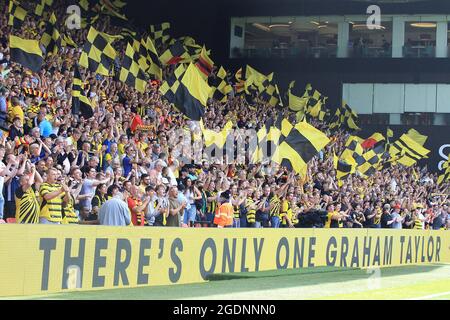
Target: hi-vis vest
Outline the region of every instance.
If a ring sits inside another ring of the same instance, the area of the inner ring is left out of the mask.
[[[227,226],[232,226],[233,224],[233,220],[234,212],[233,207],[231,203],[227,202],[228,203],[224,203],[217,208],[214,220],[214,224],[215,224],[222,227]]]

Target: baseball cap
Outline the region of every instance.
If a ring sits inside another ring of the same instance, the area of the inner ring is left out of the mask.
[[[401,206],[398,204],[397,204],[392,207],[395,209],[401,209]]]

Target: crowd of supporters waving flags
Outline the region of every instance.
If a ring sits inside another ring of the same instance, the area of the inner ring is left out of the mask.
[[[103,120],[108,122],[104,135],[96,131],[89,140],[97,134],[98,141],[91,143],[97,150],[101,162],[112,156],[109,147],[114,136],[120,146],[121,162],[136,145],[127,144],[126,140],[132,137],[141,146],[149,146],[149,141],[156,139],[159,143],[161,133],[188,129],[195,143],[201,140],[202,148],[221,165],[238,165],[249,174],[256,168],[263,168],[269,163],[291,174],[282,176],[284,181],[300,180],[302,184],[314,179],[314,170],[326,165],[335,171],[336,188],[342,188],[355,177],[359,179],[378,179],[379,172],[401,168],[412,174],[417,182],[426,174],[417,167],[418,162],[427,157],[430,151],[424,147],[427,137],[412,129],[394,140],[392,130],[374,133],[368,138],[358,137],[359,125],[357,113],[344,102],[337,107],[327,105],[327,97],[311,84],[300,89],[293,80],[285,93],[280,91],[274,73],[264,74],[249,65],[244,66],[233,74],[223,66],[216,66],[212,58],[213,53],[190,36],[171,38],[170,23],[153,24],[145,30],[134,27],[122,11],[127,4],[119,0],[90,0],[70,1],[42,0],[35,3],[11,0],[5,4],[10,62],[23,67],[24,74],[38,75],[45,79],[50,72],[63,74],[57,85],[63,83],[69,94],[47,91],[35,84],[23,87],[23,95],[39,103],[25,111],[38,114],[43,104],[48,108],[52,118],[65,116],[57,114],[63,100],[67,102],[70,112],[65,114],[79,128]],[[241,136],[236,131],[243,128],[252,130],[253,134],[243,139],[245,155],[239,162],[232,156],[239,152],[235,142],[231,144],[231,157],[226,156],[230,152],[228,142]],[[434,190],[446,190],[450,176],[450,169],[447,162]],[[127,161],[123,163],[123,184],[134,169]],[[24,136],[10,137],[18,149],[28,143]],[[74,3],[82,9],[79,17],[65,10]],[[11,131],[15,116],[2,128]],[[27,117],[31,129],[41,123]],[[80,24],[80,28],[69,28],[67,21]],[[17,111],[16,106],[9,102],[8,113]],[[181,145],[176,142],[167,148],[172,151]],[[286,193],[289,187],[275,187],[281,193]],[[149,154],[141,155],[140,160],[145,161]],[[101,148],[108,145],[107,153]],[[272,180],[266,176],[266,183]]]

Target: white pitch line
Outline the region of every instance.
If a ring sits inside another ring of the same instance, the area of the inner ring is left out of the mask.
[[[408,300],[424,300],[431,299],[442,296],[450,295],[450,291],[448,292],[447,292],[435,294],[419,297],[407,299]]]

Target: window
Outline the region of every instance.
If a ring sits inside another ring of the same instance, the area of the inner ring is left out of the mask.
[[[430,21],[426,22],[420,21],[413,21],[409,22],[406,22],[405,29],[405,43],[403,51],[403,56],[406,58],[428,58],[435,57],[436,37],[437,23]]]
[[[390,123],[390,119],[389,114],[385,114],[379,113],[380,114],[362,115],[357,115],[359,116],[360,126],[369,125],[389,125]]]
[[[392,56],[392,21],[382,21],[380,29],[371,30],[367,28],[366,21],[350,21],[349,47],[349,57],[365,57],[369,58],[390,57]]]
[[[323,21],[317,18],[302,17],[292,21],[285,22],[276,20],[269,22],[250,22],[245,24],[245,40],[244,55],[248,57],[267,58],[277,58],[296,57],[323,58],[336,57],[337,49],[337,34],[338,28],[337,23],[333,23],[329,21]]]
[[[243,28],[240,26],[236,25],[234,29],[234,35],[237,37],[242,38],[243,34]]]
[[[235,17],[231,19],[230,57],[243,58],[336,58],[339,51],[339,57],[362,58],[388,58],[395,57],[418,58],[435,58],[437,53],[439,57],[447,57],[445,50],[445,23],[449,23],[450,31],[450,16],[442,14],[432,15],[410,15],[400,13],[391,15],[382,15],[380,27],[370,30],[367,25],[367,14],[339,16],[335,15],[325,16],[285,16]],[[440,30],[438,39],[436,33]],[[438,42],[438,51],[435,50]],[[394,35],[394,24],[396,33]]]
[[[401,124],[406,125],[433,125],[433,121],[434,115],[431,113],[405,113],[401,115]]]

